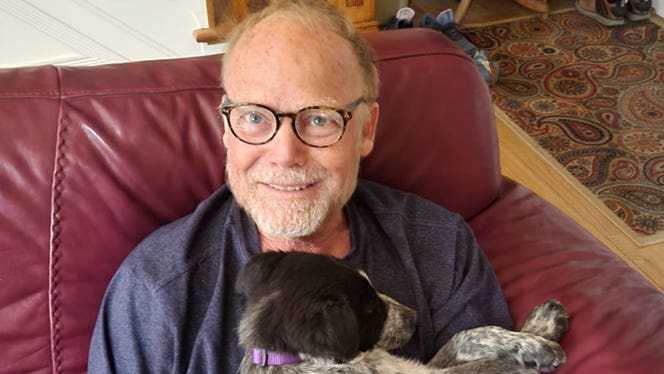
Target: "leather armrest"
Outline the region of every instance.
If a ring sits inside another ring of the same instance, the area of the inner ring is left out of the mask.
[[[494,267],[500,281],[516,324],[519,328],[533,307],[551,298],[561,301],[570,315],[570,330],[561,342],[569,359],[556,373],[654,373],[664,368],[664,296],[643,277],[571,219],[534,193],[510,180],[504,179],[499,198],[487,209],[470,221],[480,244]]]

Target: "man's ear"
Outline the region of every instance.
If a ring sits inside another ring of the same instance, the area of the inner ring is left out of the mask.
[[[304,303],[299,307],[297,312],[291,313],[285,322],[286,341],[298,351],[316,357],[331,357],[338,361],[347,361],[359,354],[359,329],[355,315],[346,298],[341,295],[325,295],[309,303]]]
[[[251,257],[244,266],[240,270],[236,279],[235,288],[235,292],[246,296],[250,296],[256,288],[265,283],[278,263],[286,254],[282,252],[264,252]]]
[[[375,101],[368,104],[369,108],[368,107],[369,113],[363,124],[361,137],[360,144],[360,156],[363,157],[369,155],[373,148],[375,139],[376,131],[379,115],[379,104]]]

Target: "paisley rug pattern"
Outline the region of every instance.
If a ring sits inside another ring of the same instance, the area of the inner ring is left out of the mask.
[[[500,78],[491,90],[495,105],[562,165],[569,172],[640,236],[658,235],[664,232],[664,31],[658,18],[643,22],[626,22],[624,26],[606,27],[575,12],[568,12],[465,31],[466,36],[480,48],[489,50],[491,58],[500,63]]]

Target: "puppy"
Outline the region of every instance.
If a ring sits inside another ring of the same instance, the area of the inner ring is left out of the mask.
[[[441,374],[478,373],[533,373],[552,370],[565,361],[565,354],[557,343],[567,329],[567,317],[560,303],[550,301],[535,309],[527,321],[522,332],[514,332],[492,326],[463,331],[457,334],[445,344],[427,365],[392,355],[386,351],[402,346],[409,340],[416,328],[416,315],[415,311],[376,291],[364,272],[340,260],[326,256],[297,252],[289,253],[269,252],[253,256],[239,273],[235,289],[246,297],[246,306],[239,325],[240,343],[247,352],[241,364],[240,373],[280,373],[289,374],[322,373],[356,374],[365,373],[437,373]]]

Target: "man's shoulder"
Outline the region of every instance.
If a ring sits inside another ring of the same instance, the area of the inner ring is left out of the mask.
[[[222,187],[206,199],[200,202],[192,213],[177,219],[158,228],[147,236],[135,247],[122,264],[119,273],[133,278],[137,281],[142,281],[149,289],[157,288],[182,274],[190,271],[192,267],[200,264],[220,250],[220,237],[227,222],[234,201],[232,196],[226,188]]]
[[[356,204],[368,210],[375,216],[382,217],[397,216],[413,224],[421,223],[427,225],[434,224],[438,225],[445,224],[457,224],[463,220],[457,213],[452,212],[433,202],[411,193],[398,190],[384,185],[369,181],[360,179],[352,201]]]

